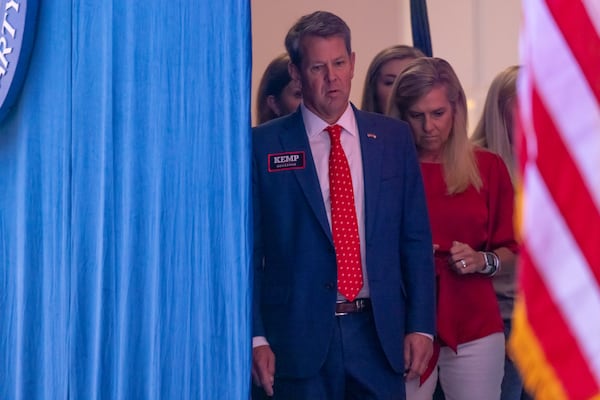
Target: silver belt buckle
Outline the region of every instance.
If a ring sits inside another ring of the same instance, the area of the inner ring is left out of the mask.
[[[348,315],[348,313],[342,312],[336,312],[333,314],[337,317],[338,316],[343,316]],[[336,301],[336,305],[342,303],[344,303],[344,301]]]

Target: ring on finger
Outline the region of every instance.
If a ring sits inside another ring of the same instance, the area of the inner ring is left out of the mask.
[[[465,268],[467,268],[467,264],[465,260],[463,259],[460,260],[463,270]]]

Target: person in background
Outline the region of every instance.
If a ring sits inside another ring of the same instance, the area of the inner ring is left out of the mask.
[[[519,70],[519,66],[514,65],[507,68],[498,74],[492,82],[488,91],[482,115],[471,138],[474,143],[500,155],[514,180],[516,166],[515,161],[513,141],[513,116],[516,105],[516,83]],[[502,270],[497,273],[493,280],[495,290],[504,324],[505,339],[508,340],[510,335],[513,307],[516,291],[516,261],[511,263],[504,263]],[[529,398],[523,390],[523,384],[519,372],[510,358],[506,353],[501,400],[519,400]]]
[[[482,115],[471,137],[473,142],[477,145],[488,149],[499,155],[504,161],[512,177],[514,177],[515,165],[513,141],[513,115],[516,104],[516,84],[519,67],[515,65],[507,68],[498,74],[494,79],[491,84],[487,94]]]
[[[275,118],[289,114],[297,109],[301,101],[302,97],[300,85],[298,81],[292,79],[288,71],[289,57],[286,53],[280,55],[271,61],[265,70],[261,79],[258,89],[256,103],[256,108],[257,124],[262,124]]]
[[[404,377],[417,377],[425,371],[433,350],[435,288],[432,244],[424,191],[414,144],[406,123],[383,116],[357,110],[349,101],[356,56],[351,50],[350,30],[343,20],[330,12],[318,11],[300,18],[287,33],[285,44],[291,59],[290,75],[301,83],[303,100],[297,111],[253,129],[253,181],[254,268],[253,303],[253,380],[275,399],[405,399]]]
[[[414,59],[426,56],[417,48],[405,45],[395,45],[384,49],[377,54],[371,62],[367,71],[363,92],[361,110],[372,112],[383,114],[385,113],[392,86],[397,75]]]
[[[398,77],[394,84],[387,114],[408,122],[412,129],[421,166],[434,243],[437,285],[437,332],[436,341],[440,354],[433,358],[430,377],[424,376],[423,386],[416,379],[407,383],[407,399],[431,399],[437,374],[447,400],[500,400],[504,363],[505,345],[502,320],[491,280],[503,265],[513,263],[517,249],[512,222],[514,193],[510,177],[502,159],[498,155],[473,145],[468,139],[466,96],[457,76],[448,62],[442,59],[425,57],[414,60]]]

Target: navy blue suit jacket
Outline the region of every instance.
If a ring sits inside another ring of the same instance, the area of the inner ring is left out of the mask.
[[[334,327],[337,287],[335,251],[320,187],[300,109],[296,112],[253,129],[254,290],[253,317],[253,335],[266,337],[276,357],[276,375],[301,378],[314,375],[324,363]],[[407,124],[387,117],[354,109],[359,132],[364,174],[366,257],[371,300],[377,333],[384,351],[393,369],[400,373],[404,370],[403,343],[405,334],[413,332],[434,333],[434,310],[435,298],[432,242],[422,180],[414,143]]]

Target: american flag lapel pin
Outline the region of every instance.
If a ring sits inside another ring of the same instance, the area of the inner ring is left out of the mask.
[[[372,139],[376,139],[377,137],[377,135],[373,133],[367,133],[367,137]]]

